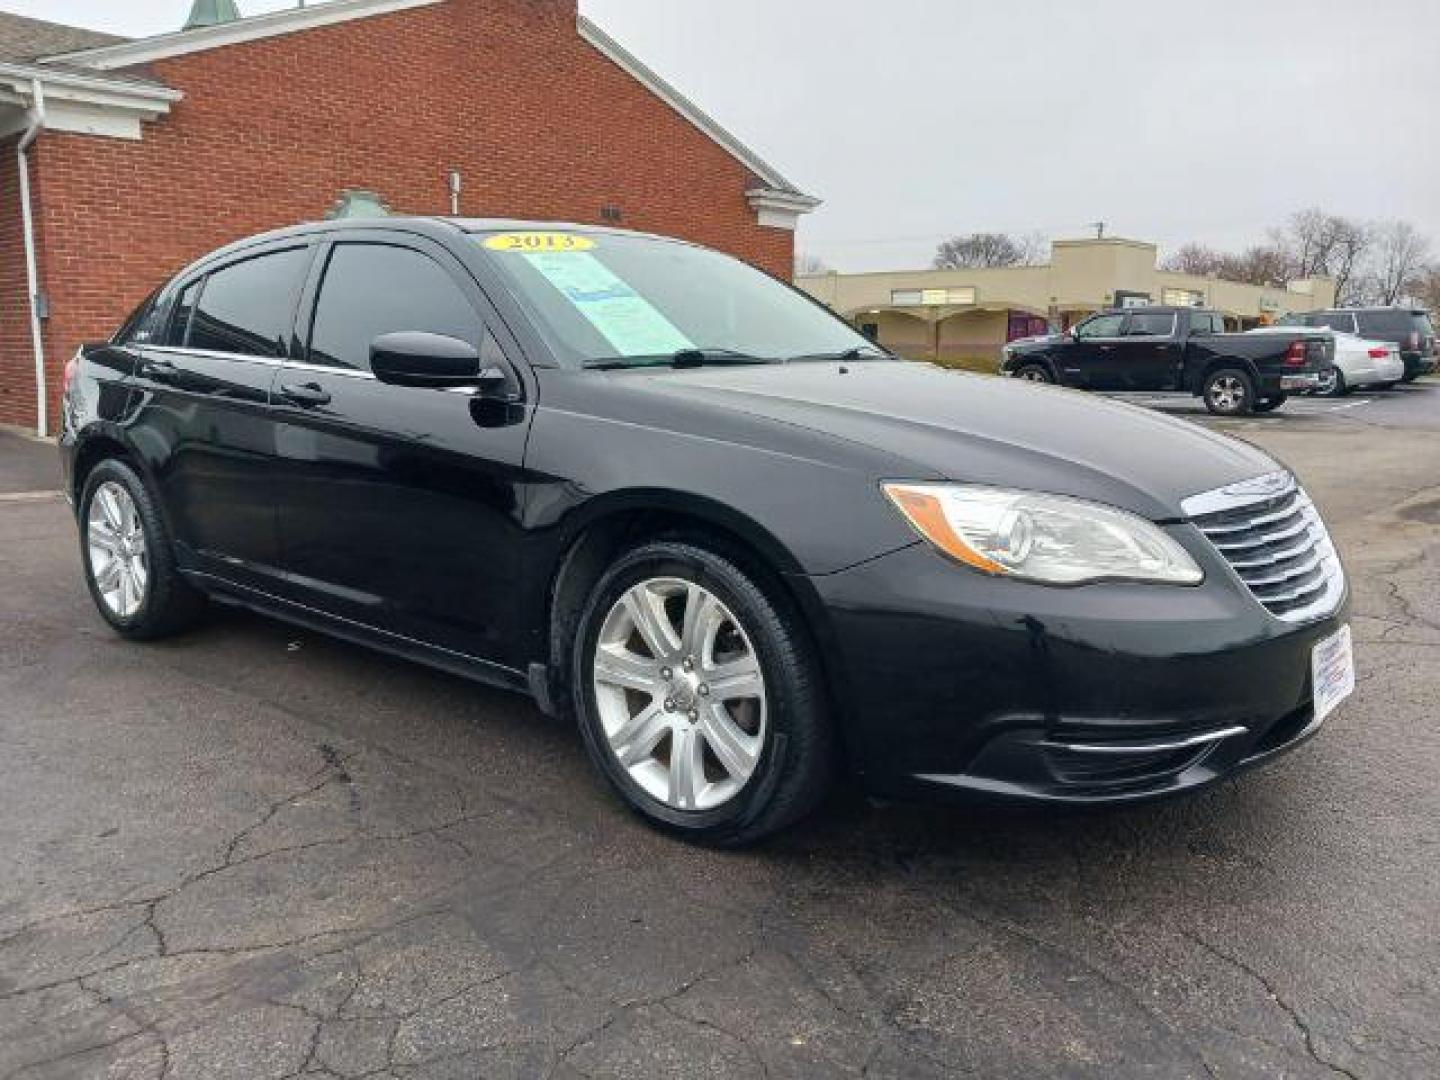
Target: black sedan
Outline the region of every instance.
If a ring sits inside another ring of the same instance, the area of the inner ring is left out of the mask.
[[[575,717],[593,762],[631,807],[659,826],[712,843],[744,843],[787,825],[814,807],[840,768],[879,793],[982,796],[1082,804],[1131,800],[1196,788],[1304,740],[1354,685],[1342,568],[1322,522],[1291,474],[1256,449],[1180,421],[1053,387],[948,372],[891,358],[811,299],[735,259],[688,243],[616,230],[524,222],[397,219],[304,226],[243,241],[199,260],[157,291],[107,343],[83,347],[66,370],[61,444],[89,587],[101,615],[124,637],[149,640],[189,625],[208,600],[249,608],[532,695],[546,710]]]

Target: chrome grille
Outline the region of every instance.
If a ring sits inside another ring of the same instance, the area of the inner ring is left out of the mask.
[[[1188,498],[1181,504],[1188,518],[1207,537],[1257,599],[1272,614],[1285,621],[1300,622],[1329,614],[1337,607],[1344,590],[1343,571],[1333,542],[1309,497],[1289,473],[1278,472]]]

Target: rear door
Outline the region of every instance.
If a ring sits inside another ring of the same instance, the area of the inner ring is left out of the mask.
[[[511,585],[517,575],[522,460],[533,400],[515,344],[469,273],[443,246],[418,236],[369,230],[330,241],[318,256],[304,302],[305,360],[286,364],[274,388],[279,430],[276,487],[288,598],[368,627],[504,664],[509,662]],[[382,334],[416,330],[460,338],[480,348],[483,365],[509,369],[519,400],[509,406],[478,398],[471,390],[383,385],[369,370],[369,344]]]
[[[275,506],[270,485],[275,461],[275,431],[269,404],[269,389],[283,359],[291,353],[296,305],[314,250],[304,240],[266,246],[209,266],[179,284],[169,305],[167,322],[140,347],[141,360],[133,384],[144,396],[130,438],[148,456],[183,566],[246,584],[261,584],[273,576],[278,549]]]
[[[1127,317],[1123,330],[1123,340],[1114,350],[1123,383],[1128,389],[1157,391],[1177,388],[1183,354],[1178,335],[1180,318],[1175,311],[1141,310],[1132,311]]]
[[[1123,342],[1122,332],[1126,316],[1122,313],[1112,312],[1095,316],[1075,326],[1073,342],[1059,353],[1065,366],[1066,382],[1091,389],[1116,390],[1125,388],[1124,373],[1118,348]]]

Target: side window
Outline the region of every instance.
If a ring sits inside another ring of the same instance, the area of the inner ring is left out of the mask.
[[[1331,312],[1320,315],[1316,320],[1314,325],[1350,333],[1354,333],[1356,328],[1355,317],[1351,312]]]
[[[143,345],[151,343],[154,336],[154,324],[158,314],[156,301],[160,290],[155,290],[143,301],[128,318],[112,339],[114,343],[121,345]]]
[[[1126,336],[1161,337],[1170,337],[1174,333],[1176,316],[1173,312],[1147,311],[1131,313],[1125,332]]]
[[[1362,314],[1359,321],[1361,334],[1371,338],[1400,341],[1413,329],[1409,311],[1393,310],[1389,311],[1366,312]]]
[[[309,352],[310,363],[368,371],[370,343],[377,337],[390,332],[422,331],[454,337],[481,347],[484,330],[480,315],[451,276],[437,262],[413,249],[374,243],[342,243],[333,247],[317,299]]]
[[[184,344],[196,301],[203,283],[203,278],[198,278],[183,287],[174,303],[168,324],[162,336],[161,344],[179,346]]]
[[[291,333],[296,295],[310,254],[307,248],[297,248],[253,257],[209,273],[192,319],[186,344],[191,348],[265,357],[282,357],[288,354],[287,342]]]
[[[1117,313],[1097,316],[1081,324],[1076,330],[1077,337],[1084,339],[1112,337],[1119,336],[1125,316]]]

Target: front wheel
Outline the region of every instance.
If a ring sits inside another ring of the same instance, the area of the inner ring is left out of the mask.
[[[1054,380],[1049,371],[1043,364],[1023,364],[1014,371],[1013,377],[1021,380],[1042,383],[1053,383]]]
[[[1202,387],[1202,395],[1208,411],[1219,416],[1239,416],[1248,414],[1255,406],[1255,394],[1252,380],[1244,370],[1236,368],[1222,368],[1208,374]]]
[[[782,598],[773,598],[755,577],[727,558],[685,541],[650,542],[624,555],[598,582],[580,618],[573,660],[574,701],[588,755],[627,804],[653,825],[697,841],[731,847],[752,842],[797,821],[815,807],[828,786],[834,750],[820,677],[798,617]]]

